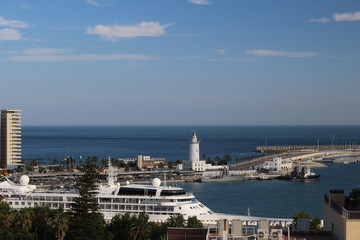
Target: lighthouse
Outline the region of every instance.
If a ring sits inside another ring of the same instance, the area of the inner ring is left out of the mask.
[[[193,162],[198,161],[200,160],[199,145],[199,141],[197,137],[195,131],[194,133],[193,131],[191,140],[189,144],[189,162]]]

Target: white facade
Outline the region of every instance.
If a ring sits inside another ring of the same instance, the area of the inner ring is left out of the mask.
[[[278,157],[274,157],[272,161],[269,161],[264,164],[267,164],[263,167],[266,169],[273,170],[278,170],[291,169],[293,168],[292,163],[293,162],[286,162],[281,159],[283,158]]]
[[[206,164],[206,161],[202,160],[200,160],[199,141],[195,132],[194,133],[193,131],[191,140],[189,144],[189,160],[187,161],[183,161],[183,170],[203,171],[205,171],[212,166],[210,165],[212,164]]]
[[[189,161],[194,162],[194,161],[198,161],[200,160],[199,145],[199,141],[197,137],[195,131],[194,133],[193,131],[191,140],[189,144]]]

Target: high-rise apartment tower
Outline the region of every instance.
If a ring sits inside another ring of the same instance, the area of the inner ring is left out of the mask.
[[[17,165],[21,164],[21,110],[7,109],[9,110],[1,110],[1,118],[0,137],[1,135],[0,142],[1,147],[0,156],[0,168],[6,168],[10,165]]]

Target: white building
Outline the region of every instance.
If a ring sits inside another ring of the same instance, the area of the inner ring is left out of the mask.
[[[278,157],[274,157],[272,161],[269,161],[265,162],[265,166],[263,168],[271,170],[278,170],[292,169],[293,167],[292,162],[287,162],[282,160],[282,158]]]
[[[200,156],[199,145],[200,142],[197,137],[195,131],[194,133],[193,131],[191,140],[189,144],[189,160],[187,161],[183,161],[183,164],[182,169],[184,170],[203,171],[213,168],[211,164],[206,164],[206,160],[200,160]],[[181,168],[181,166],[178,167]],[[218,166],[215,167],[218,168]]]

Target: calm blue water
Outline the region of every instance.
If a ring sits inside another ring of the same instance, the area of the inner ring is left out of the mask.
[[[81,156],[96,156],[100,158],[105,158],[109,156],[116,158],[135,157],[140,154],[155,157],[163,157],[170,161],[187,159],[188,153],[188,143],[192,131],[196,131],[201,140],[200,153],[211,157],[222,156],[229,154],[234,158],[254,155],[255,146],[262,145],[292,145],[316,145],[319,138],[320,144],[332,144],[333,140],[338,144],[360,143],[360,126],[350,127],[332,126],[320,127],[316,126],[280,127],[251,126],[205,127],[194,126],[140,127],[109,126],[105,127],[31,127],[23,126],[23,139],[22,156],[25,161],[34,158],[48,159],[55,157],[62,159],[66,156],[74,156],[77,160]],[[236,214],[245,214],[249,206],[253,215],[272,217],[291,217],[294,213],[305,210],[313,216],[322,216],[322,204],[323,194],[334,188],[339,188],[349,192],[353,187],[360,186],[360,163],[347,165],[331,164],[325,169],[316,169],[316,172],[322,174],[319,181],[307,183],[280,181],[254,181],[223,183],[201,183],[181,184],[185,189],[195,194],[199,200],[215,211]]]

